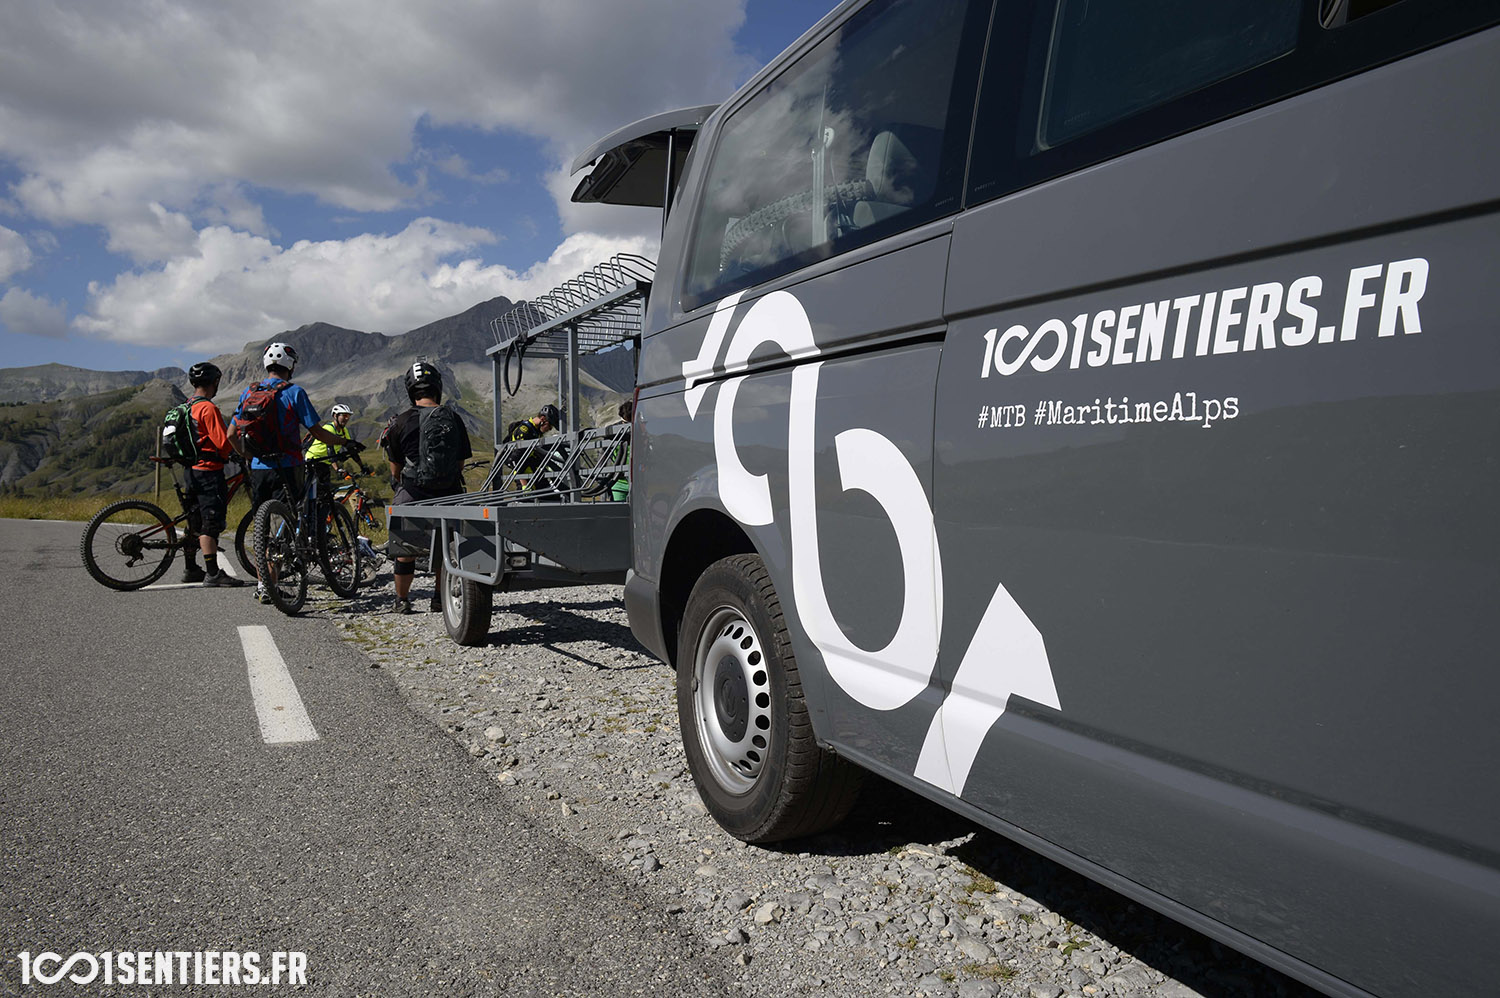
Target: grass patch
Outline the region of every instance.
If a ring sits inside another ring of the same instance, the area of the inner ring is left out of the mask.
[[[981,978],[996,981],[1007,982],[1015,978],[1017,972],[1014,968],[997,964],[987,964],[969,963],[962,967],[963,972],[972,977]]]
[[[970,881],[964,888],[967,894],[971,895],[979,893],[993,893],[997,888],[996,882],[991,878],[977,871],[970,869],[969,873]]]

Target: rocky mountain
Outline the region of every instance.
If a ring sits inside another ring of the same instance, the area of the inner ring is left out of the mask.
[[[0,402],[42,402],[93,395],[141,385],[154,379],[177,382],[186,378],[179,368],[169,367],[150,372],[142,371],[95,371],[54,363],[29,367],[0,369]]]
[[[152,478],[150,457],[161,415],[190,389],[184,372],[174,367],[154,372],[99,372],[55,364],[0,370],[0,487],[30,492],[72,493],[145,491]],[[419,358],[435,364],[444,375],[445,398],[463,414],[478,455],[486,453],[493,439],[494,405],[491,321],[512,307],[510,300],[501,296],[399,335],[357,331],[319,322],[246,344],[241,351],[210,358],[224,373],[217,404],[229,416],[243,388],[263,376],[261,356],[266,343],[277,340],[293,345],[300,357],[294,376],[324,417],[333,403],[348,404],[356,413],[351,425],[355,437],[372,446],[388,419],[409,405],[403,382],[406,369]],[[613,422],[615,406],[634,389],[634,352],[621,349],[585,358],[580,378],[584,426]],[[520,390],[501,399],[502,425],[534,413],[543,402],[558,402],[556,361],[528,357],[522,366]]]

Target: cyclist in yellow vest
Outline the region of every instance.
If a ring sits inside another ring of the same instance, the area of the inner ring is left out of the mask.
[[[334,452],[343,451],[364,470],[363,464],[353,452],[340,444],[330,445],[322,439],[314,439],[303,455],[318,479],[320,500],[326,502],[332,495],[332,472],[336,470],[342,475],[338,460],[332,456]],[[322,427],[344,441],[352,442],[353,438],[346,426],[352,417],[352,409],[347,405],[339,403],[331,407],[332,420]]]

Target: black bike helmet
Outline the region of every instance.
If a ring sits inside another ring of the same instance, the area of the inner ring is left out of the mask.
[[[220,382],[222,375],[220,368],[209,362],[201,362],[192,366],[188,372],[190,384],[195,387],[212,385]]]
[[[561,419],[559,410],[557,406],[550,404],[546,404],[539,409],[537,415],[547,421],[552,428],[560,428]]]
[[[414,402],[419,393],[428,394],[435,390],[440,398],[442,387],[442,377],[438,369],[433,364],[418,360],[405,373],[405,385],[410,399]]]

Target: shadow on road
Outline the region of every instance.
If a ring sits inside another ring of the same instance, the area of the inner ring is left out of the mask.
[[[1142,962],[1208,998],[1314,998],[1318,993],[1286,976],[1128,898],[916,794],[878,777],[868,775],[857,806],[839,827],[822,835],[786,844],[783,849],[829,856],[869,856],[899,852],[903,846],[961,841],[947,853],[1007,890],[1021,893]]]

